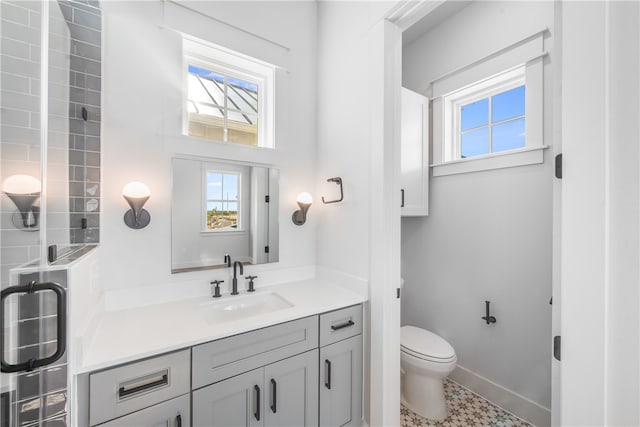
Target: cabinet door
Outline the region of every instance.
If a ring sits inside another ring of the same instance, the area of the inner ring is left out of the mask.
[[[200,389],[193,392],[193,427],[214,427],[218,426],[235,427],[261,426],[263,424],[264,402],[263,377],[264,369],[260,368],[214,384]]]
[[[318,349],[265,366],[265,426],[286,426],[297,427],[318,425]]]
[[[426,216],[428,211],[429,152],[428,147],[429,130],[428,123],[428,98],[404,88],[402,88],[401,97],[401,183],[402,199],[401,216]]]
[[[190,427],[190,407],[188,394],[150,407],[120,418],[111,421],[101,425],[101,427]]]
[[[362,334],[330,345],[320,349],[320,426],[332,426],[361,425],[362,410]]]

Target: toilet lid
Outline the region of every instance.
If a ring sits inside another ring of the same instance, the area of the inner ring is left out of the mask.
[[[437,359],[450,359],[455,356],[455,352],[452,346],[445,340],[436,334],[426,330],[412,326],[403,326],[401,329],[401,347],[411,353]]]

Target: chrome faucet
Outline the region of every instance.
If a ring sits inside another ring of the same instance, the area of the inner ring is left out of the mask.
[[[239,294],[238,290],[237,281],[237,267],[239,266],[241,276],[243,273],[243,264],[239,261],[235,261],[233,265],[233,269],[232,290],[231,295],[237,295]]]

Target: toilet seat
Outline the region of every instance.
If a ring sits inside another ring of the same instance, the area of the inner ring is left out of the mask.
[[[403,326],[401,329],[401,351],[414,357],[424,360],[437,363],[449,363],[456,360],[455,352],[452,346],[448,342],[438,335],[426,330],[412,326]]]

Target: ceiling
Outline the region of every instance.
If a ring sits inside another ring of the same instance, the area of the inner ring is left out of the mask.
[[[457,13],[471,3],[471,0],[447,0],[412,26],[403,32],[403,47],[411,43],[435,27],[448,18]]]

